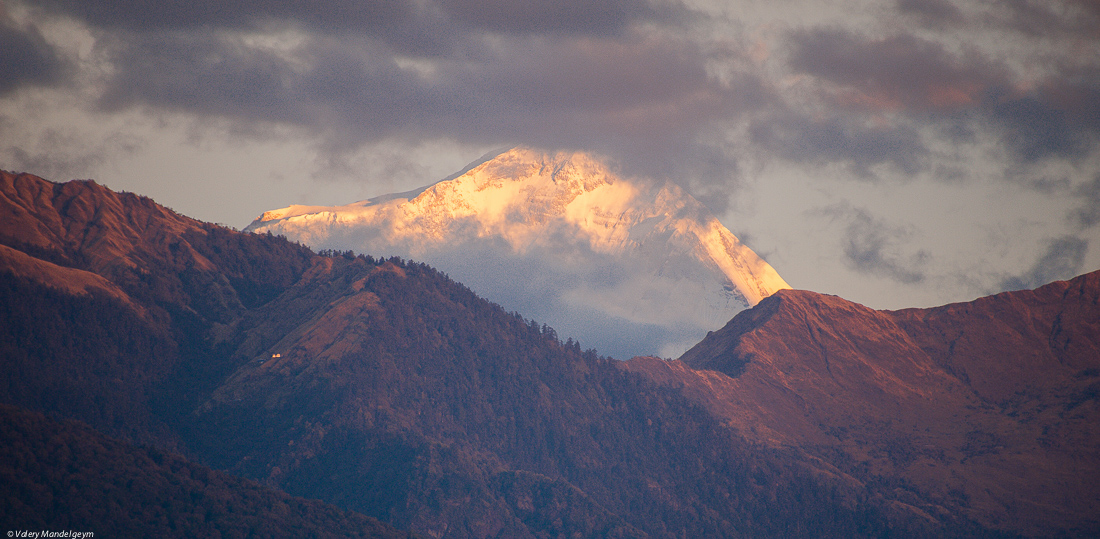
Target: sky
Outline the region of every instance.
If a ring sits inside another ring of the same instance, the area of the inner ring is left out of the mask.
[[[90,178],[115,190],[136,192],[193,218],[243,228],[264,211],[294,204],[335,205],[423,186],[450,175],[492,149],[515,146],[596,152],[616,164],[624,175],[674,181],[696,197],[795,287],[839,295],[875,308],[928,307],[1036,285],[1100,269],[1100,3],[1095,0],[840,0],[825,8],[815,1],[659,0],[160,0],[0,0],[0,168],[60,181]]]

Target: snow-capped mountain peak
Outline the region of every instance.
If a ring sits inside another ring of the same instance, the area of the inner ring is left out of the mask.
[[[490,299],[557,328],[560,332],[617,357],[638,354],[673,355],[734,315],[780,289],[790,288],[771,266],[745,246],[701,204],[674,184],[624,180],[596,156],[577,152],[545,153],[523,147],[486,156],[459,174],[423,188],[334,207],[293,206],[264,213],[247,230],[281,234],[316,248],[348,249],[379,256],[398,255],[429,262]]]

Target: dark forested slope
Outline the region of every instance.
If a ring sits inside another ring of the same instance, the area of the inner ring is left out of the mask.
[[[69,421],[60,422],[7,405],[0,405],[0,521],[6,530],[88,531],[100,537],[354,537],[393,538],[410,536],[372,518],[344,511],[328,504],[291,497],[285,493],[194,464],[178,456],[150,447],[137,447],[110,439],[80,424]]]

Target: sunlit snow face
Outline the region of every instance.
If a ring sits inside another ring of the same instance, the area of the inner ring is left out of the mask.
[[[492,301],[557,328],[560,334],[617,357],[662,354],[673,357],[747,307],[787,285],[776,272],[728,231],[703,206],[672,184],[643,184],[619,178],[600,159],[584,153],[544,153],[521,148],[501,153],[465,174],[410,193],[336,207],[294,207],[266,212],[249,229],[283,235],[318,248],[410,257],[430,263]]]

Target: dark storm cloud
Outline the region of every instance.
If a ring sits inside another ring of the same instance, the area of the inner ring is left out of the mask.
[[[1075,159],[1088,154],[1100,140],[1100,58],[1093,58],[1096,65],[1080,67],[1065,67],[1027,92],[1005,90],[990,93],[981,107],[981,112],[998,131],[1007,148],[1023,162],[1032,162],[1049,157]]]
[[[314,131],[321,145],[344,145],[344,150],[366,141],[387,137],[420,123],[440,109],[449,89],[420,80],[416,73],[401,69],[395,62],[391,50],[370,40],[311,39],[289,52],[269,50],[248,45],[237,35],[211,31],[141,34],[117,40],[109,47],[116,70],[100,100],[101,107],[113,111],[137,105],[247,123],[292,125]]]
[[[303,127],[330,161],[377,141],[455,140],[476,145],[518,145],[595,151],[618,159],[633,174],[675,178],[719,212],[736,185],[747,146],[730,142],[729,129],[748,126],[750,149],[806,164],[841,163],[863,179],[898,172],[907,177],[938,168],[922,133],[956,137],[959,144],[975,144],[991,128],[1012,157],[1027,164],[1048,157],[1078,157],[1088,152],[1100,126],[1100,82],[1085,68],[1058,70],[1059,78],[1038,83],[1026,93],[1016,88],[1009,69],[974,52],[956,52],[929,38],[903,34],[873,38],[837,28],[796,30],[785,34],[788,65],[794,75],[808,75],[807,94],[792,96],[750,64],[736,37],[702,44],[690,32],[704,17],[675,1],[621,0],[506,1],[440,0],[347,0],[228,2],[41,0],[48,11],[74,16],[94,27],[98,51],[105,51],[113,66],[98,104],[111,112],[138,106],[230,121],[257,130],[273,124]],[[949,0],[898,0],[897,10],[931,21],[952,19],[958,11]],[[721,64],[722,80],[713,72]]]
[[[1088,241],[1075,236],[1068,235],[1054,239],[1050,241],[1045,252],[1025,274],[1003,279],[999,285],[1000,290],[1018,290],[1035,288],[1054,281],[1069,279],[1076,276],[1080,273],[1088,247]]]
[[[110,2],[87,2],[79,0],[40,0],[40,4],[51,11],[72,16],[108,33],[151,36],[169,32],[180,33],[220,31],[267,31],[283,29],[295,29],[310,33],[367,37],[385,42],[396,51],[407,54],[428,55],[445,54],[465,37],[465,33],[453,26],[436,3],[410,0],[336,0],[282,1],[278,0],[236,1],[209,0],[152,2],[145,0],[114,0]]]
[[[908,35],[872,39],[838,28],[819,28],[788,33],[788,64],[795,73],[811,75],[810,95],[834,113],[827,115],[793,110],[760,118],[752,125],[751,134],[755,142],[789,160],[808,163],[846,163],[853,173],[864,178],[876,178],[870,167],[885,164],[906,175],[919,174],[930,162],[930,152],[920,137],[919,127],[933,124],[942,134],[962,138],[972,131],[965,113],[980,101],[982,92],[991,80],[999,81],[1005,78],[1000,68],[975,57],[963,61],[948,53],[941,44]],[[908,2],[902,5],[927,11],[939,4]],[[894,115],[885,120],[883,114]]]
[[[26,85],[49,85],[60,81],[66,68],[65,63],[55,48],[46,41],[38,30],[34,26],[20,27],[6,17],[2,6],[0,6],[0,58],[0,97]]]
[[[931,257],[923,249],[909,255],[902,254],[903,244],[910,239],[912,232],[904,227],[893,225],[872,215],[865,210],[844,203],[825,208],[821,213],[846,224],[842,239],[842,247],[848,265],[857,272],[887,278],[905,284],[921,283],[925,278],[923,269]]]
[[[717,127],[769,99],[760,78],[743,72],[719,82],[707,72],[708,52],[682,35],[682,24],[698,16],[679,3],[638,0],[491,1],[447,0],[367,2],[324,0],[317,2],[177,2],[44,0],[47,8],[75,16],[100,29],[99,49],[107,52],[115,69],[99,102],[106,111],[138,106],[258,124],[286,124],[310,129],[323,152],[340,153],[383,139],[421,140],[450,138],[473,144],[502,144],[594,150],[629,163],[633,172],[667,175],[693,166],[672,164],[676,157],[714,154]],[[734,163],[729,157],[716,166],[714,159],[693,161],[709,185],[727,181]],[[288,51],[264,48],[247,39],[257,32],[274,35],[288,29],[297,41]]]
[[[834,117],[822,119],[791,112],[761,119],[753,124],[751,132],[754,142],[789,160],[806,163],[838,162],[847,164],[852,173],[866,179],[874,179],[873,166],[887,164],[906,174],[915,174],[921,169],[928,152],[915,129],[904,126],[881,126],[867,125],[857,117]]]
[[[116,69],[99,102],[106,110],[116,110],[135,105],[150,105],[163,109],[253,119],[265,118],[275,121],[292,121],[295,115],[289,107],[292,90],[283,84],[292,74],[286,62],[271,52],[244,47],[233,38],[210,31],[193,33],[179,33],[126,35],[125,39],[113,39],[100,45],[109,50]]]
[[[1100,4],[1094,0],[1017,0],[1009,2],[1000,2],[993,4],[994,9],[983,16],[983,23],[1003,27],[1032,37],[1049,38],[1053,37],[1091,39],[1100,38]]]
[[[147,0],[113,0],[109,2],[88,2],[80,0],[40,0],[40,4],[55,11],[73,15],[96,27],[142,31],[185,30],[200,28],[242,29],[287,24],[317,31],[351,31],[385,38],[393,44],[402,43],[413,48],[460,37],[468,32],[607,36],[619,34],[633,23],[646,21],[673,22],[688,17],[691,11],[678,2],[651,3],[647,0],[475,0],[187,0],[169,0],[154,2]]]
[[[612,35],[621,33],[632,21],[647,20],[671,22],[685,15],[688,11],[680,4],[655,5],[645,0],[558,0],[554,1],[538,0],[440,0],[439,3],[450,19],[471,28],[488,31],[527,34]]]
[[[590,113],[618,115],[625,126],[637,117],[631,114],[654,107],[689,99],[709,100],[717,98],[707,86],[710,82],[701,61],[701,52],[684,41],[633,36],[615,40],[592,39],[574,40],[515,40],[490,62],[473,69],[453,69],[453,78],[479,94],[492,95],[492,100],[555,114],[576,110],[579,116]],[[708,95],[697,95],[700,89]]]
[[[183,30],[197,28],[244,28],[275,21],[294,21],[314,28],[371,30],[389,24],[402,23],[414,17],[417,11],[416,2],[405,0],[235,0],[114,0],[107,2],[91,2],[80,0],[39,0],[38,4],[52,10],[72,15],[96,27],[111,29],[146,30]]]
[[[943,27],[959,25],[963,22],[963,16],[959,9],[949,0],[897,0],[897,8],[901,13],[917,16],[925,25],[933,27]]]
[[[1001,68],[975,55],[968,58],[958,58],[946,50],[941,44],[906,34],[902,34],[879,39],[869,38],[840,29],[817,29],[792,33],[790,38],[792,50],[789,62],[795,71],[812,75],[835,85],[833,99],[838,105],[873,110],[951,110],[974,104],[980,99],[982,91],[992,83],[1002,84],[1006,76]]]
[[[412,58],[411,67],[382,39],[308,35],[290,50],[277,51],[254,47],[236,33],[199,28],[188,32],[120,32],[102,41],[117,68],[101,101],[103,108],[115,110],[137,105],[250,122],[273,122],[300,126],[315,132],[320,147],[337,152],[387,138],[427,139],[449,137],[472,143],[584,148],[627,160],[648,172],[672,172],[669,159],[684,152],[700,155],[698,133],[767,100],[761,81],[748,74],[734,75],[729,83],[718,83],[705,69],[706,53],[690,42],[667,34],[635,32],[609,37],[543,36],[498,36],[491,39],[472,39],[449,57]]]
[[[452,65],[447,71],[447,82],[464,93],[462,99],[477,109],[466,121],[483,128],[491,122],[495,131],[549,145],[574,139],[579,144],[600,146],[602,140],[667,145],[696,131],[713,119],[734,116],[751,97],[751,92],[739,93],[740,87],[753,85],[750,80],[731,88],[715,82],[705,71],[703,53],[686,41],[638,36],[616,39],[550,40],[515,40],[490,61],[478,66]],[[547,140],[530,140],[533,135]]]
[[[975,52],[953,53],[939,43],[907,34],[873,38],[837,28],[798,31],[791,34],[789,64],[793,71],[814,76],[817,97],[833,108],[871,119],[882,113],[896,114],[918,125],[936,126],[942,134],[973,132],[977,130],[993,132],[1009,155],[1021,163],[1032,163],[1049,157],[1074,159],[1083,156],[1093,148],[1100,130],[1100,69],[1092,67],[1060,68],[1029,90],[1021,90],[1008,68]],[[863,147],[856,139],[854,144],[834,144],[835,159],[859,161]],[[900,3],[902,9],[946,12],[946,6],[915,0]],[[805,145],[802,137],[795,137],[791,143]],[[872,157],[882,149],[869,148]],[[847,140],[840,131],[838,141]],[[815,139],[811,128],[806,136]]]
[[[992,86],[982,103],[980,113],[1000,134],[1006,148],[1019,160],[1028,163],[1050,158],[1076,159],[1090,153],[1100,139],[1100,57],[1096,56],[1096,45],[1100,40],[1100,3],[1093,0],[1019,0],[1012,2],[995,3],[982,19],[982,23],[1042,43],[1056,42],[1065,53],[1058,56],[1042,55],[1035,60],[1048,69],[1048,74],[1039,81],[1025,81],[1026,90],[1008,86]]]
[[[498,35],[521,36],[540,36],[605,37],[622,35],[634,25],[646,23],[675,24],[693,18],[693,13],[675,0],[653,3],[647,0],[564,0],[560,2],[537,0],[482,1],[454,0],[201,0],[152,2],[147,0],[113,0],[109,2],[87,2],[80,0],[38,0],[38,4],[50,11],[75,17],[116,37],[147,42],[172,34],[168,39],[180,42],[182,35],[258,31],[298,30],[316,38],[338,38],[353,41],[368,40],[385,47],[390,55],[447,61],[477,61],[485,37]]]
[[[1100,4],[1093,0],[1018,0],[1003,2],[970,3],[970,8],[976,8],[968,15],[957,6],[968,4],[949,0],[896,0],[897,10],[906,15],[914,16],[924,25],[938,29],[953,27],[980,27],[996,28],[1034,38],[1067,38],[1093,39],[1100,36]]]
[[[991,96],[983,106],[982,111],[997,131],[1005,148],[1018,159],[1025,163],[1031,163],[1050,157],[1075,159],[1086,155],[1093,147],[1100,132],[1100,124],[1094,122],[1097,106],[1095,102],[1082,102],[1072,106],[1059,106],[1048,92],[1041,91],[1021,96]],[[1095,99],[1100,99],[1100,87],[1092,88],[1085,87],[1079,89],[1092,94]]]

